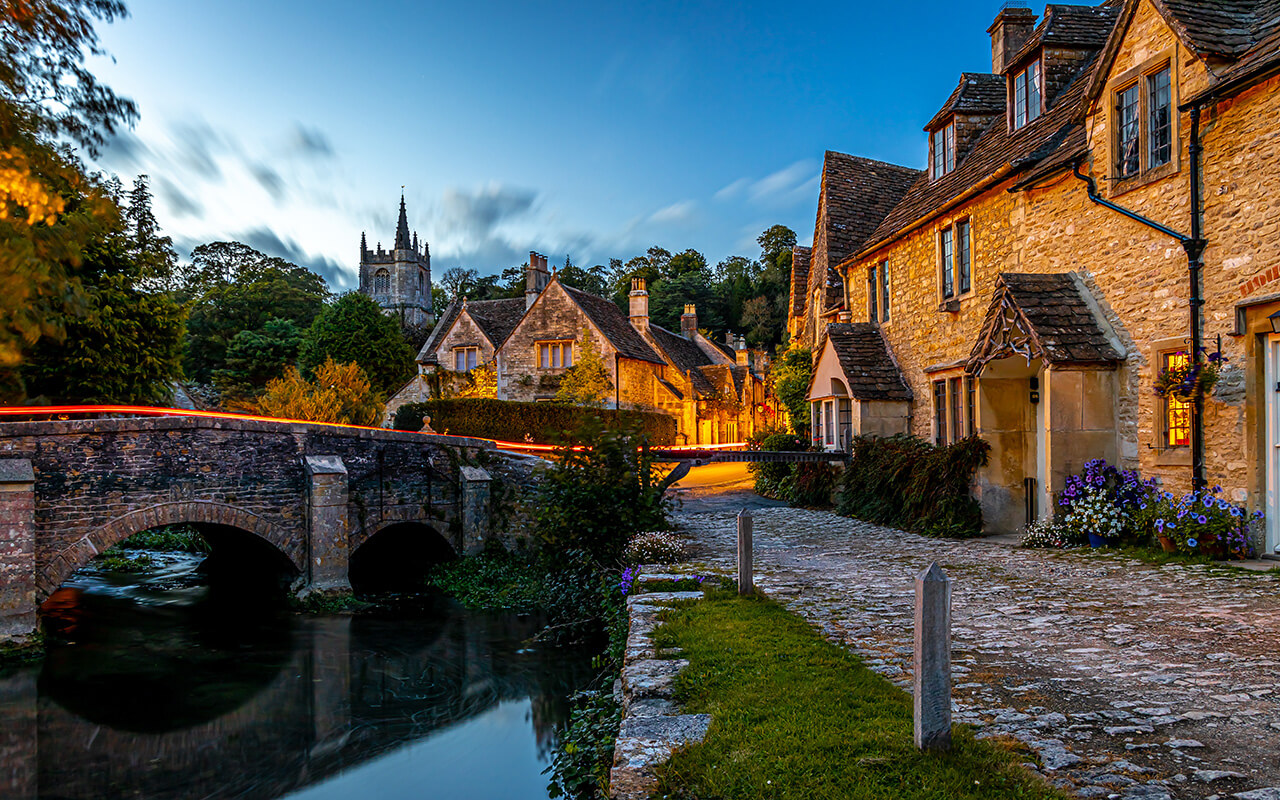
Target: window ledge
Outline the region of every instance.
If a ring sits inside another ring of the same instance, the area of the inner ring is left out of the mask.
[[[939,313],[958,313],[960,310],[960,299],[954,297],[942,301],[937,309]]]
[[[1113,178],[1110,196],[1115,197],[1119,196],[1177,174],[1180,170],[1178,163],[1174,161],[1128,178]]]
[[[1191,455],[1189,446],[1175,446],[1157,452],[1156,461],[1156,466],[1191,466]]]

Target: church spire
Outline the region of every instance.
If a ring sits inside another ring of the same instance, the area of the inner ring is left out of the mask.
[[[404,196],[402,191],[397,229],[394,247],[395,250],[407,250],[411,249],[411,245]]]

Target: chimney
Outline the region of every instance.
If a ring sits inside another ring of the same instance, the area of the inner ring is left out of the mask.
[[[649,315],[648,304],[649,300],[645,279],[641,277],[633,277],[631,283],[631,290],[629,295],[630,313],[630,321],[632,326],[642,333],[648,331],[649,321]]]
[[[681,317],[681,335],[688,340],[693,340],[697,330],[696,304],[685,304],[683,313]]]
[[[848,310],[841,310],[837,315],[837,321],[840,323],[851,323],[852,319],[852,313]]]
[[[747,348],[745,336],[740,333],[734,340],[735,361],[737,365],[746,366],[750,366],[750,354]]]
[[[991,36],[992,48],[992,73],[1000,75],[1020,48],[1024,45],[1036,24],[1036,14],[1029,9],[1011,1],[1000,11],[988,31]]]
[[[549,275],[546,268],[548,263],[545,258],[534,251],[530,251],[529,258],[529,263],[526,270],[526,287],[525,291],[526,309],[532,306],[549,282]]]

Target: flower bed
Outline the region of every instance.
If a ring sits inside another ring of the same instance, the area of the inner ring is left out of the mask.
[[[1223,498],[1221,486],[1186,493],[1180,497],[1160,489],[1153,480],[1143,480],[1136,471],[1119,469],[1099,459],[1089,461],[1080,473],[1069,477],[1058,502],[1058,513],[1055,520],[1033,523],[1024,533],[1023,546],[1063,548],[1083,543],[1091,534],[1114,546],[1130,545],[1157,547],[1191,556],[1206,556],[1217,559],[1249,559],[1255,556],[1249,527],[1263,518],[1262,511],[1250,513],[1244,508]]]

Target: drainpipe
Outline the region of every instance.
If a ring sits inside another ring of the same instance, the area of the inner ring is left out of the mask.
[[[1191,137],[1189,146],[1191,210],[1191,235],[1187,236],[1142,215],[1107,200],[1098,195],[1094,179],[1081,173],[1079,160],[1073,166],[1073,175],[1085,183],[1089,200],[1177,240],[1183,247],[1187,255],[1190,289],[1189,316],[1192,359],[1198,359],[1202,343],[1200,275],[1203,263],[1202,255],[1207,242],[1202,238],[1200,207],[1200,157],[1202,149],[1199,139],[1200,108],[1191,107]],[[1205,474],[1203,426],[1203,398],[1198,396],[1194,399],[1191,420],[1191,441],[1193,487],[1198,490],[1207,486]]]

